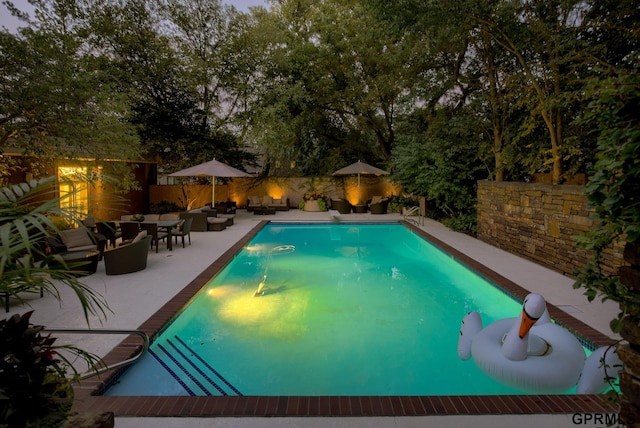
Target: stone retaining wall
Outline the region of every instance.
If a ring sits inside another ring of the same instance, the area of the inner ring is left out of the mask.
[[[587,254],[575,246],[575,237],[591,230],[595,221],[590,219],[591,211],[587,209],[587,201],[583,186],[573,185],[554,186],[546,184],[510,182],[499,182],[479,181],[478,186],[478,238],[492,245],[531,260],[570,276],[576,268],[582,268],[587,260]],[[618,269],[623,263],[622,255],[623,251],[622,245],[605,250],[603,270],[610,274],[617,274]]]

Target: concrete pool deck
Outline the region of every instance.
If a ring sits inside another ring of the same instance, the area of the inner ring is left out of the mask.
[[[314,213],[295,210],[280,212],[273,216],[256,216],[239,209],[234,225],[221,232],[192,232],[192,245],[184,248],[179,244],[171,252],[162,247],[159,253],[150,252],[147,270],[122,276],[105,276],[104,265],[100,263],[96,274],[84,278],[83,282],[105,297],[111,310],[106,319],[91,318],[91,327],[98,329],[136,329],[151,317],[187,285],[263,220],[282,221],[330,221],[329,212]],[[541,293],[549,302],[602,333],[610,336],[609,321],[617,315],[618,309],[614,302],[588,302],[582,290],[573,290],[572,279],[490,246],[463,234],[452,232],[436,222],[426,220],[421,229],[526,289]],[[322,427],[327,426],[368,426],[411,427],[433,423],[439,426],[498,426],[519,424],[524,427],[546,424],[553,426],[574,426],[573,410],[569,409],[563,414],[461,416],[353,417],[258,417],[176,418],[170,417],[154,418],[116,417],[117,427],[172,427],[238,426],[242,427],[267,426],[281,427],[298,426]],[[35,310],[32,321],[50,328],[86,328],[86,323],[78,302],[71,290],[61,289],[62,306],[50,296],[28,298],[31,309]],[[123,336],[84,336],[66,335],[59,340],[72,343],[83,349],[103,357],[122,341]],[[395,221],[403,219],[399,214],[373,215],[367,213],[342,215],[340,221]],[[27,311],[12,301],[11,313]]]

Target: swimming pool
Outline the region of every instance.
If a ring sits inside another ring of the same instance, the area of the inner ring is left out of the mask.
[[[480,310],[485,323],[517,315],[522,305],[503,291],[406,227],[397,224],[268,224],[199,293],[187,308],[155,339],[148,355],[124,374],[105,394],[111,396],[251,395],[256,396],[340,396],[503,395],[524,393],[500,384],[486,376],[472,363],[458,360],[456,351],[460,321],[469,310]]]
[[[602,395],[540,395],[406,396],[177,396],[106,396],[100,395],[121,375],[121,370],[115,370],[105,376],[84,381],[79,385],[74,386],[74,408],[79,412],[112,412],[118,417],[211,417],[230,416],[234,417],[317,416],[409,416],[472,415],[581,413],[615,413],[618,407]],[[138,328],[154,338],[201,290],[211,278],[219,274],[269,221],[260,221],[242,235],[233,234],[228,249],[184,287]],[[449,255],[509,293],[522,299],[530,292],[430,234],[413,224],[399,220],[408,228],[445,251]],[[602,346],[612,342],[610,338],[552,305],[548,305],[549,312],[554,319],[596,346]],[[133,336],[124,340],[103,358],[106,364],[115,364],[133,355],[140,346],[139,340]]]

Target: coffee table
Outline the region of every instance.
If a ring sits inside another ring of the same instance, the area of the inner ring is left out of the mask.
[[[275,215],[276,213],[276,209],[274,208],[263,207],[261,208],[255,208],[253,212],[254,212],[254,215]]]

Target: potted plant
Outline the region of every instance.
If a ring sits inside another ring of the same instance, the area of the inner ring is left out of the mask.
[[[31,324],[30,320],[33,310],[22,315],[16,314],[9,318],[0,321],[0,421],[11,426],[58,426],[70,413],[73,401],[73,390],[71,386],[71,379],[66,378],[66,371],[73,367],[60,353],[61,348],[90,362],[96,360],[84,352],[72,346],[53,346],[56,339],[47,334],[43,334],[44,327]]]
[[[299,209],[303,209],[305,211],[326,211],[328,205],[326,196],[322,194],[315,192],[309,192],[304,194],[303,198],[299,205]]]

